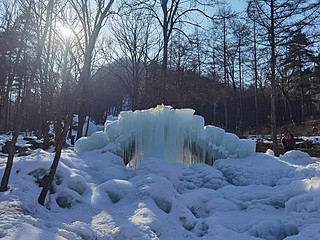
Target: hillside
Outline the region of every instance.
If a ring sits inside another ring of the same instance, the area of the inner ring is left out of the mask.
[[[317,117],[311,117],[305,121],[301,122],[292,123],[288,124],[278,127],[278,134],[281,134],[287,131],[292,132],[295,137],[310,136],[320,136],[320,118],[319,116]],[[264,126],[266,127],[261,127],[257,129],[253,129],[246,132],[245,135],[253,135],[251,134],[260,135],[271,135],[271,131],[270,126]]]

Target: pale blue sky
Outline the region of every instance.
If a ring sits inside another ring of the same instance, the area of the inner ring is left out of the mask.
[[[239,11],[244,11],[246,7],[247,3],[247,0],[228,0],[231,4],[234,9],[234,10]]]

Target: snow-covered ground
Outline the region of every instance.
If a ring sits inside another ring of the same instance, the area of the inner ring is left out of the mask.
[[[30,156],[16,157],[9,184],[10,190],[0,194],[0,239],[7,239],[39,240],[64,239],[164,239],[224,239],[284,239],[288,240],[305,239],[320,239],[320,163],[310,158],[307,154],[297,151],[291,151],[280,157],[274,157],[270,151],[266,154],[260,153],[244,158],[230,158],[217,160],[213,166],[198,163],[187,167],[182,164],[175,164],[152,158],[145,161],[135,170],[125,167],[121,158],[109,152],[103,153],[99,150],[77,154],[71,147],[64,150],[55,180],[54,193],[47,196],[46,207],[39,205],[37,199],[41,190],[36,181],[42,177],[50,167],[54,154],[41,150],[32,150]],[[5,165],[6,157],[0,157],[0,176],[2,177]]]

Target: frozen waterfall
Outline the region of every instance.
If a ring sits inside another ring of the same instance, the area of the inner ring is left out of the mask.
[[[235,134],[227,133],[222,129],[214,126],[204,126],[204,121],[203,117],[196,115],[194,109],[174,109],[169,106],[160,105],[155,108],[145,110],[127,111],[121,112],[117,120],[112,121],[108,120],[106,122],[104,132],[97,132],[88,137],[82,138],[77,141],[75,145],[75,151],[80,152],[89,151],[95,149],[103,148],[103,151],[110,151],[122,157],[126,164],[130,162],[134,168],[139,166],[142,161],[152,157],[159,158],[174,163],[185,163],[187,166],[193,163],[202,162],[212,165],[215,159],[225,158],[231,155],[235,157],[244,157],[250,155],[255,152],[255,141],[240,139]]]

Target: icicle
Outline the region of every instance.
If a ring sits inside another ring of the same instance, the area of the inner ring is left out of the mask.
[[[135,168],[139,166],[144,160],[153,157],[162,159],[172,163],[183,163],[188,166],[194,163],[200,162],[212,165],[215,160],[221,158],[225,158],[231,155],[237,157],[245,157],[255,152],[255,143],[250,140],[240,140],[235,134],[227,133],[222,129],[214,126],[204,126],[204,121],[203,117],[196,115],[194,109],[173,109],[169,106],[160,105],[155,108],[146,110],[126,111],[120,113],[118,120],[112,121],[108,120],[105,125],[105,131],[106,139],[103,139],[104,143],[99,145],[96,139],[88,137],[85,141],[80,141],[76,148],[78,152],[90,150],[97,144],[97,148],[104,144],[109,143],[103,151],[111,151],[121,156],[124,160],[125,164],[130,163]],[[90,148],[86,147],[86,144],[90,145]]]

